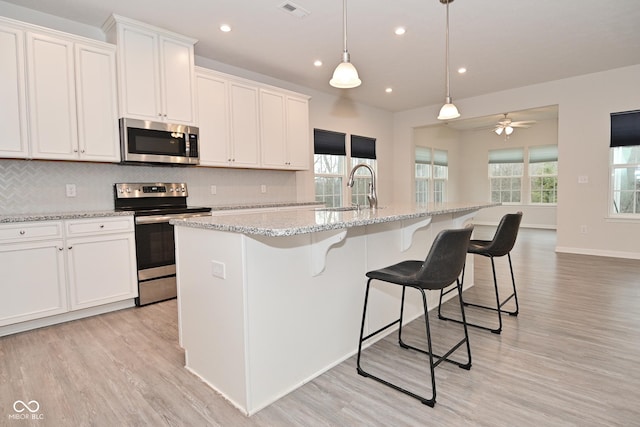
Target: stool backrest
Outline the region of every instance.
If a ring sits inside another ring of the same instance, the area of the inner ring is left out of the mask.
[[[422,288],[433,289],[441,289],[453,283],[458,277],[462,271],[466,260],[467,249],[473,229],[472,225],[465,228],[445,230],[441,231],[436,237],[426,258],[421,268],[416,274],[416,280]]]
[[[515,244],[522,217],[522,212],[518,212],[514,214],[507,214],[503,216],[497,228],[494,236],[490,244],[485,249],[486,252],[492,256],[499,257],[508,254],[512,249]]]

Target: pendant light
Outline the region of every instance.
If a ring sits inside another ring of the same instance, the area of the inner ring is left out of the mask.
[[[353,88],[359,86],[361,83],[356,69],[350,61],[350,56],[347,49],[347,23],[346,0],[343,0],[343,36],[344,48],[342,57],[342,61],[336,68],[330,81],[330,85],[337,88]]]
[[[446,94],[445,103],[441,109],[437,118],[440,120],[446,120],[460,117],[460,114],[457,108],[452,102],[450,94],[450,83],[449,60],[449,4],[455,0],[439,0],[441,4],[446,4]]]

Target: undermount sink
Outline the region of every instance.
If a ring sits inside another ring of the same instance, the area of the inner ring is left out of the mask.
[[[346,206],[344,207],[330,207],[316,208],[315,211],[328,211],[332,212],[351,211],[355,211],[361,209],[365,209],[363,208],[359,208],[356,206]]]
[[[327,207],[317,208],[313,210],[318,211],[337,212],[350,211],[360,211],[369,210],[372,208],[365,206],[344,206],[342,207]],[[384,207],[379,207],[375,209],[381,209]]]

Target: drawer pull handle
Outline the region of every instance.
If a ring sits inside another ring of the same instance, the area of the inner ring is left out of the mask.
[[[59,252],[60,251],[63,251],[65,249],[62,247],[58,247]]]
[[[73,246],[70,246],[69,245],[68,250],[72,250]]]
[[[102,224],[98,227],[101,229],[105,228],[104,227],[104,225]]]
[[[21,235],[25,235],[26,233],[26,231],[24,230],[20,230],[19,233]]]

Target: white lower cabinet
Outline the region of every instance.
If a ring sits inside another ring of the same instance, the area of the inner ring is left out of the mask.
[[[2,272],[0,283],[0,327],[62,314],[125,300],[133,300],[137,295],[137,284],[133,217],[124,216],[58,221],[26,222],[0,225],[0,265]],[[7,334],[0,328],[0,335]]]
[[[88,222],[81,222],[77,221],[67,224],[67,230],[73,229],[73,225],[79,228],[94,225],[102,228],[99,234],[70,238],[68,232],[66,243],[70,309],[75,310],[137,297],[137,283],[135,257],[135,239],[133,233],[128,232],[111,234],[110,225],[119,222],[126,228],[129,221],[115,220],[96,221],[92,220]]]
[[[60,236],[60,239],[34,242],[0,245],[0,264],[2,270],[0,308],[0,326],[21,322],[67,312],[67,290],[65,278],[65,271],[63,247],[63,242]]]

